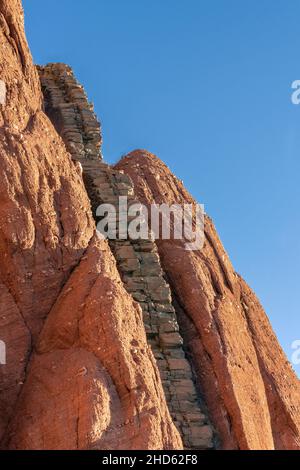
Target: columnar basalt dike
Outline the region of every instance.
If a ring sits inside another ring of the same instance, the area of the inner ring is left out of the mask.
[[[159,369],[169,410],[180,433],[186,448],[210,449],[214,447],[214,432],[196,386],[193,371],[184,349],[183,339],[180,333],[169,286],[166,282],[155,242],[149,236],[149,239],[127,240],[114,239],[109,242],[126,290],[142,308],[145,330]],[[44,98],[45,110],[62,138],[74,161],[79,162],[78,171],[82,171],[83,177],[95,217],[97,208],[101,204],[113,204],[119,212],[119,196],[127,196],[128,206],[137,203],[132,180],[121,171],[117,171],[102,161],[100,125],[81,85],[79,85],[70,68],[63,64],[50,64],[44,67],[38,67]]]
[[[56,129],[63,139],[68,150],[71,154],[73,159],[89,158],[92,159],[99,159],[102,137],[101,139],[100,124],[96,118],[92,104],[88,102],[82,86],[78,83],[73,74],[71,68],[64,64],[57,63],[49,65],[45,67],[37,67],[39,73],[41,78],[41,83],[44,94],[45,111],[55,125]]]

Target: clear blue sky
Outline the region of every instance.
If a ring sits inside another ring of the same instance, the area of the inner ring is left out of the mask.
[[[144,148],[157,154],[177,175],[213,218],[223,242],[236,268],[256,291],[270,318],[280,341],[291,359],[291,343],[300,337],[299,315],[300,311],[299,280],[300,253],[299,188],[300,160],[300,107],[291,103],[291,82],[300,78],[300,2],[296,0],[258,0],[254,1],[226,0],[84,0],[24,0],[27,35],[36,63],[63,62],[70,64],[87,91],[102,122],[104,138],[104,155],[107,161],[114,162],[123,154],[136,148]]]

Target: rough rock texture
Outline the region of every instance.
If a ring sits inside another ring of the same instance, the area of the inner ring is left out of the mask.
[[[32,347],[44,320],[72,269],[78,262],[94,231],[94,225],[89,209],[90,205],[79,174],[74,170],[74,166],[61,140],[55,132],[51,123],[41,111],[42,99],[37,73],[33,66],[23,33],[23,14],[19,1],[0,1],[0,75],[7,88],[6,105],[0,105],[0,251],[1,258],[0,275],[0,323],[1,339],[7,344],[7,365],[0,368],[0,439],[5,428],[24,378],[25,370]]]
[[[219,433],[222,448],[259,449],[300,449],[300,391],[299,382],[279,345],[266,316],[256,297],[243,280],[236,274],[220,241],[211,220],[206,216],[205,227],[205,247],[200,251],[187,251],[183,240],[158,240],[158,248],[162,264],[171,286],[181,333],[186,347],[190,351],[198,379],[213,422]],[[154,202],[172,204],[195,203],[182,184],[157,157],[145,151],[136,151],[123,158],[116,168],[123,171],[132,178],[138,199],[148,205]]]
[[[97,267],[90,264],[95,271],[86,281],[84,295],[77,285],[77,293],[68,292],[68,304],[73,308],[60,313],[60,317],[68,316],[70,322],[77,326],[83,295],[91,302],[82,321],[80,345],[73,350],[70,343],[44,350],[39,336],[45,320],[50,318],[42,337],[46,342],[55,328],[51,323],[51,317],[58,316],[56,300],[67,294],[64,286],[86,268],[81,258],[90,244],[95,228],[80,169],[73,162],[57,132],[42,110],[42,97],[39,80],[24,37],[22,8],[19,0],[0,0],[0,78],[5,85],[6,99],[0,106],[0,252],[1,256],[0,277],[0,337],[7,345],[7,365],[0,366],[0,441],[11,447],[36,448],[91,445],[97,447],[106,446],[130,448],[134,446],[180,448],[181,442],[176,430],[171,423],[164,398],[160,391],[161,384],[151,356],[143,341],[143,326],[138,316],[136,307],[126,295],[114,270],[109,252],[96,244],[92,248],[93,255],[98,261]],[[120,318],[126,316],[128,322],[137,335],[137,351],[136,360],[127,339],[118,337],[119,332],[114,310],[106,299],[101,302],[109,308],[103,315],[108,321],[108,337],[90,329],[102,311],[93,288],[104,294],[105,285],[118,294],[112,302]],[[58,419],[64,419],[71,412],[69,423],[80,422],[80,435],[76,441],[70,427],[70,441],[65,437],[58,441],[49,424],[53,422],[58,433]],[[104,350],[96,354],[94,341],[98,338],[98,348],[107,343],[123,365],[114,375],[110,375],[109,358]],[[119,434],[106,438],[113,426],[121,424],[130,419],[130,432],[118,444]],[[77,382],[73,373],[80,364],[88,363],[87,381]],[[76,396],[90,390],[91,401],[82,397],[82,407],[75,408]],[[112,403],[122,408],[119,421],[110,415]],[[40,433],[28,428],[30,422],[36,422],[38,416],[40,421]],[[66,410],[56,417],[57,409],[64,403]],[[80,263],[80,269],[69,279],[74,269]],[[105,275],[99,272],[98,265],[106,269]],[[133,405],[133,394],[137,392],[137,402]],[[124,384],[120,386],[120,377],[124,373]],[[102,401],[103,409],[99,418],[99,405]],[[50,367],[57,365],[55,376]],[[99,401],[93,394],[99,389]],[[70,339],[67,333],[59,339]],[[91,339],[91,345],[86,345],[86,338]],[[136,438],[142,428],[144,435]],[[145,377],[144,368],[150,373]],[[37,409],[29,408],[38,403]],[[61,391],[64,402],[58,396]],[[128,385],[127,398],[124,390]]]
[[[95,239],[68,281],[48,316],[37,345],[28,373],[27,379],[19,400],[18,407],[8,433],[8,448],[13,449],[163,449],[181,448],[181,441],[164,403],[164,396],[154,358],[147,344],[142,321],[142,313],[139,307],[125,291],[116,268],[115,261],[106,242]]]
[[[100,151],[102,140],[100,125],[94,112],[92,104],[88,102],[84,89],[78,82],[74,76],[70,67],[64,64],[58,63],[37,67],[41,81],[42,89],[44,97],[44,105],[45,111],[55,126],[58,132],[64,140],[66,147],[74,160],[78,160],[87,158],[99,160],[101,156]]]

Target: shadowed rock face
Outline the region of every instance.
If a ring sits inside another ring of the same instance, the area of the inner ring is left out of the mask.
[[[170,418],[162,391],[159,375],[151,353],[146,345],[143,325],[138,307],[126,293],[117,274],[110,250],[106,245],[92,240],[95,227],[80,170],[72,161],[63,142],[42,110],[42,97],[39,80],[24,37],[22,8],[19,0],[0,0],[0,79],[5,83],[6,99],[0,106],[0,251],[1,255],[0,278],[0,338],[7,345],[7,365],[0,367],[0,439],[3,447],[28,449],[43,448],[182,448],[181,440]]]
[[[299,382],[285,356],[277,340],[264,311],[255,295],[239,275],[235,272],[219,239],[211,220],[206,216],[205,227],[205,245],[201,251],[186,251],[182,240],[157,240],[158,248],[162,264],[171,286],[181,332],[186,346],[190,351],[199,382],[213,422],[219,433],[223,448],[262,449],[300,449],[300,393]],[[116,165],[116,169],[123,171],[132,178],[137,198],[148,206],[153,202],[171,204],[196,203],[182,184],[158,158],[148,152],[137,150],[124,158]]]

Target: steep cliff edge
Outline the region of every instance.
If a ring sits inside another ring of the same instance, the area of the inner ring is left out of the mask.
[[[0,79],[6,96],[0,105],[0,218],[0,251],[1,255],[0,278],[0,337],[7,347],[7,364],[0,366],[0,439],[3,447],[18,448],[137,448],[181,448],[181,441],[167,409],[157,369],[144,338],[144,329],[138,308],[123,288],[117,275],[109,248],[93,241],[95,226],[80,169],[72,160],[62,140],[42,110],[43,102],[38,75],[31,58],[23,31],[23,13],[20,0],[0,0]],[[135,336],[134,340],[121,325],[123,321]],[[58,344],[52,342],[53,336],[58,337]],[[75,283],[83,278],[82,287]]]
[[[5,104],[0,105],[0,181],[0,249],[1,255],[0,278],[0,325],[1,339],[7,345],[7,365],[0,367],[0,440],[8,422],[24,379],[29,357],[44,320],[74,266],[78,263],[92,236],[94,229],[93,221],[89,209],[90,205],[80,177],[76,172],[61,140],[54,130],[52,125],[41,110],[42,100],[38,76],[31,60],[23,30],[23,13],[19,1],[0,1],[0,30],[0,68],[1,80],[5,84],[6,96]]]
[[[206,216],[205,225],[205,245],[201,251],[187,251],[183,240],[158,240],[157,244],[162,264],[170,284],[182,336],[191,355],[198,379],[214,424],[218,431],[224,448],[259,449],[300,449],[300,389],[299,382],[279,345],[268,320],[256,297],[243,280],[236,274],[220,241],[211,220]],[[145,151],[134,151],[116,165],[116,169],[123,171],[132,178],[137,198],[148,206],[153,203],[182,204],[195,202],[182,184],[157,157]]]

